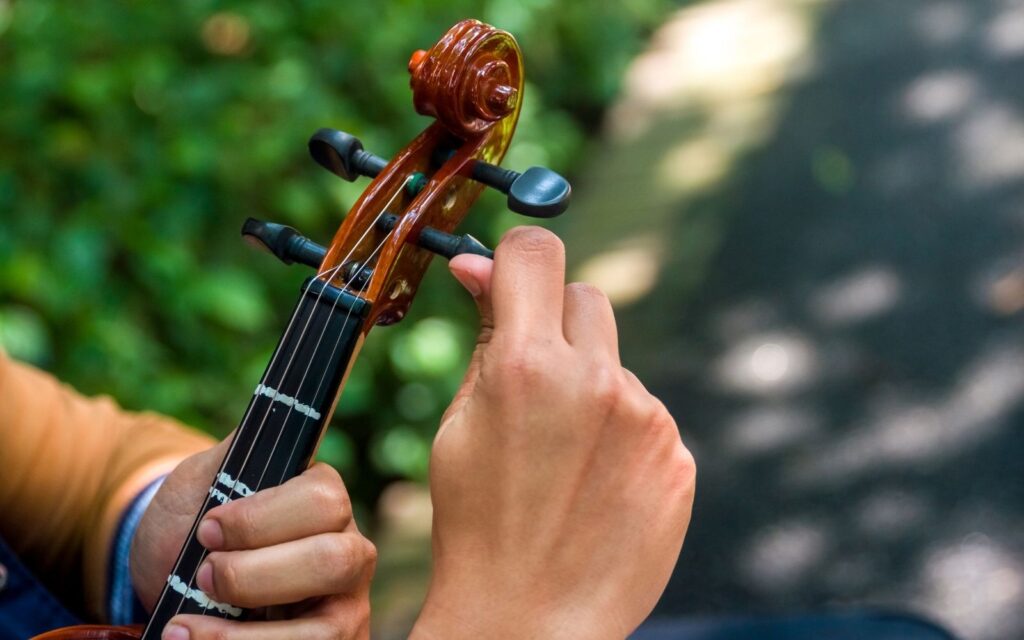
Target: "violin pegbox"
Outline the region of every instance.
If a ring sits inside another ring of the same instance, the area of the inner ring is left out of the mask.
[[[310,154],[322,167],[349,181],[361,175],[374,179],[355,203],[326,252],[319,274],[324,281],[345,287],[371,303],[370,320],[377,324],[390,324],[403,318],[437,246],[456,247],[447,240],[459,237],[452,234],[486,185],[506,193],[511,210],[535,217],[553,217],[567,209],[572,190],[567,180],[549,169],[534,167],[521,174],[498,166],[507,149],[520,114],[524,83],[521,52],[514,38],[506,32],[472,19],[455,24],[431,49],[414,53],[408,66],[415,110],[436,120],[388,161],[367,151],[355,136],[331,129],[318,130],[309,141]],[[348,281],[348,273],[359,274],[359,280]]]

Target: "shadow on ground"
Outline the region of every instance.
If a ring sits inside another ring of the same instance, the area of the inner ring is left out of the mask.
[[[699,462],[698,498],[686,547],[657,614],[815,610],[868,604],[919,611],[976,640],[1024,636],[1024,172],[1024,2],[888,0],[834,2],[732,0],[699,3],[677,13],[634,67],[623,103],[612,116],[610,140],[578,183],[580,196],[563,231],[573,254],[591,256],[576,273],[611,289],[618,306],[625,361],[669,404]]]

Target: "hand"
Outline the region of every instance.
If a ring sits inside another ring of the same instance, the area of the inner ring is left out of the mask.
[[[433,541],[434,571],[426,602],[411,637],[417,640],[455,640],[461,638],[623,639],[647,617],[662,593],[677,558],[690,519],[696,468],[669,413],[619,361],[614,317],[608,299],[593,286],[564,283],[564,249],[554,234],[533,227],[511,230],[498,247],[494,262],[478,256],[460,256],[449,263],[454,275],[475,296],[484,324],[465,382],[444,417],[432,451],[429,481],[434,508]]]
[[[214,508],[206,514],[197,531],[197,538],[210,552],[195,576],[199,587],[214,599],[250,609],[273,607],[272,621],[226,621],[214,616],[181,615],[171,619],[162,636],[169,640],[239,639],[266,640],[303,638],[360,639],[369,638],[369,584],[375,568],[377,550],[356,528],[347,491],[336,470],[320,462],[286,483]],[[204,498],[231,441],[226,440],[215,447],[186,459],[169,475],[154,498],[136,532],[131,555],[132,577],[143,603],[149,610],[154,605]]]

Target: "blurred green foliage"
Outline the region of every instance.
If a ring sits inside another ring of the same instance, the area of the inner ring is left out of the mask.
[[[515,33],[525,52],[528,83],[519,131],[505,165],[520,168],[540,163],[570,173],[642,36],[666,8],[664,0],[556,3],[550,0],[448,0],[347,3],[330,0],[223,2],[188,0],[169,3],[111,0],[72,3],[49,0],[0,1],[0,343],[14,356],[43,366],[86,393],[110,393],[131,409],[157,409],[221,437],[235,425],[284,325],[306,273],[245,249],[237,230],[248,215],[285,222],[325,242],[366,183],[346,184],[318,169],[307,157],[305,141],[317,127],[329,126],[356,133],[370,149],[387,156],[429,123],[412,111],[406,64],[411,50],[429,47],[452,24],[465,17],[479,18]],[[343,469],[358,499],[370,502],[390,477],[423,477],[436,421],[456,388],[473,342],[475,319],[469,300],[437,266],[424,284],[410,317],[399,326],[374,331],[353,373],[320,456]],[[466,227],[492,244],[516,220],[493,194],[482,199]]]

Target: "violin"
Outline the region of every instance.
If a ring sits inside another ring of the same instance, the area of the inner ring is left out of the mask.
[[[465,252],[493,257],[493,253],[472,236],[453,233],[485,186],[507,194],[509,209],[528,216],[550,218],[567,210],[572,188],[563,177],[546,168],[534,167],[520,173],[499,167],[519,118],[524,83],[521,51],[511,34],[475,20],[465,20],[452,27],[430,50],[414,52],[409,63],[414,108],[436,120],[388,161],[365,150],[358,138],[338,130],[320,129],[307,142],[312,158],[325,169],[350,182],[364,175],[373,179],[345,218],[329,246],[323,247],[287,226],[249,218],[241,229],[245,239],[289,264],[297,262],[315,268],[317,273],[305,280],[292,315],[236,431],[236,435],[214,478],[145,627],[87,625],[60,629],[37,636],[37,640],[158,640],[168,620],[180,613],[212,615],[241,621],[249,612],[226,602],[216,602],[196,586],[196,573],[207,553],[195,536],[200,521],[211,508],[285,482],[310,466],[347,376],[372,326],[398,323],[406,314],[433,255],[450,258]]]

